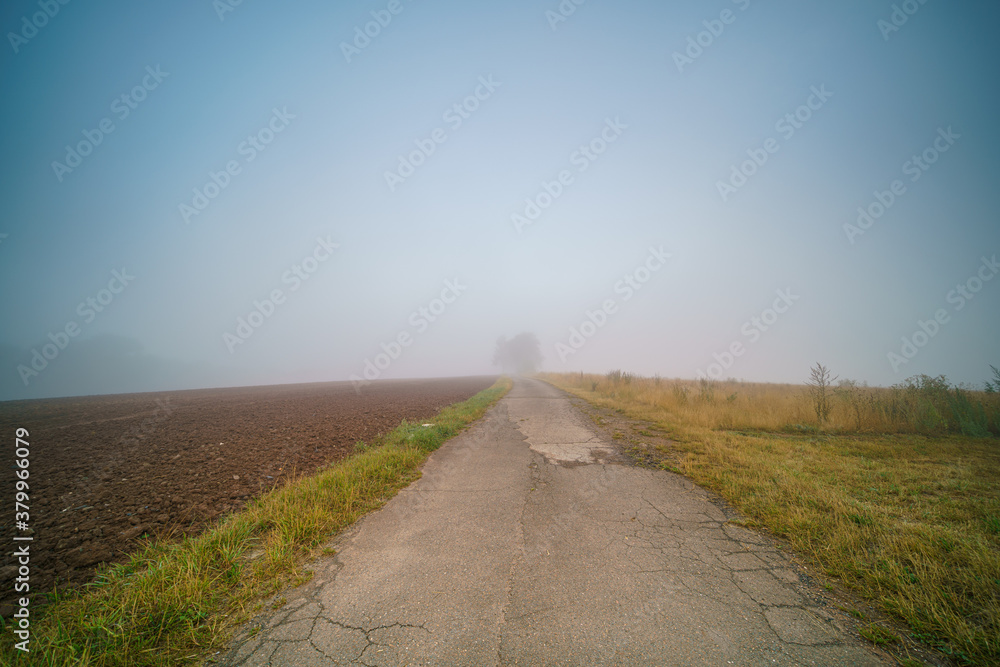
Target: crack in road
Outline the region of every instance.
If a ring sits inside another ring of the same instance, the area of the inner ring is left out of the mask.
[[[429,459],[418,482],[334,540],[336,555],[317,564],[317,575],[281,610],[258,622],[259,634],[238,639],[222,663],[238,667],[337,664],[377,667],[394,664],[688,664],[692,663],[878,665],[881,659],[843,629],[852,625],[809,596],[805,579],[771,539],[730,523],[733,512],[707,492],[673,473],[624,465],[611,439],[587,425],[562,394],[540,382],[518,379],[512,392],[470,430],[450,441]],[[578,448],[567,462],[549,456],[565,444]],[[559,437],[565,426],[574,436]]]

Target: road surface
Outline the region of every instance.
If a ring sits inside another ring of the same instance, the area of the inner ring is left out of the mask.
[[[797,569],[766,538],[733,525],[706,493],[679,475],[630,466],[620,461],[611,442],[560,391],[538,380],[517,379],[511,392],[472,428],[445,444],[425,464],[422,478],[335,540],[336,555],[316,562],[314,580],[288,594],[289,602],[277,612],[256,622],[262,626],[256,636],[238,639],[221,663],[235,666],[380,665],[883,665],[859,640],[839,628],[837,618],[803,592]]]

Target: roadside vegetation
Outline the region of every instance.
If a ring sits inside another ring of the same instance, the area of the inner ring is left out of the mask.
[[[805,385],[754,384],[735,381],[680,381],[640,377],[617,371],[605,375],[549,374],[541,377],[593,403],[655,424],[673,440],[663,448],[661,464],[722,495],[756,524],[781,537],[823,571],[909,625],[913,637],[947,654],[958,664],[1000,665],[1000,370],[982,390],[951,385],[944,377],[917,376],[888,389],[837,380],[826,367],[816,366]],[[880,643],[895,641],[891,633],[879,632]]]
[[[51,595],[50,603],[38,612],[38,597],[32,608],[30,654],[14,649],[11,628],[3,625],[0,663],[34,665],[172,665],[197,662],[223,646],[234,626],[260,610],[263,599],[290,584],[299,585],[311,579],[308,562],[319,554],[323,544],[365,514],[384,505],[396,493],[420,476],[419,467],[431,452],[479,418],[511,388],[511,381],[505,377],[488,389],[463,402],[444,408],[425,425],[406,422],[372,443],[359,443],[355,454],[310,476],[298,478],[248,503],[244,510],[226,517],[200,535],[178,541],[148,543],[126,563],[102,568],[93,583],[81,590]]]

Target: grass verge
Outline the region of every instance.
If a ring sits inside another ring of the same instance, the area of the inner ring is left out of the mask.
[[[420,476],[419,467],[431,452],[479,418],[511,388],[511,380],[504,378],[466,401],[443,408],[427,427],[405,422],[384,437],[312,476],[299,478],[250,502],[243,511],[228,516],[203,534],[180,541],[147,544],[126,563],[100,569],[94,583],[65,595],[55,594],[36,618],[32,610],[30,654],[15,649],[11,623],[3,623],[0,661],[4,664],[60,665],[172,665],[196,662],[211,650],[222,647],[233,627],[260,607],[260,600],[288,584],[303,583],[312,575],[304,566],[322,544],[363,515],[384,505],[393,495]]]
[[[661,464],[720,494],[758,525],[787,540],[794,549],[825,572],[909,625],[915,638],[945,653],[959,664],[1000,665],[1000,484],[1000,443],[997,439],[950,435],[832,433],[818,427],[802,432],[737,429],[723,424],[760,418],[748,412],[767,406],[747,406],[748,416],[733,413],[732,399],[679,400],[671,383],[639,378],[625,382],[599,376],[545,375],[546,380],[598,406],[619,410],[628,417],[650,421],[671,435],[673,449]],[[865,637],[875,643],[892,643],[893,634],[869,628]],[[793,401],[802,387],[790,387],[783,400]],[[709,427],[717,413],[725,416]]]

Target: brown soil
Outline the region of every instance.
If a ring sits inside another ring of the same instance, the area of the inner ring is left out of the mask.
[[[4,501],[1,539],[5,545],[30,544],[30,592],[35,603],[41,602],[40,594],[62,585],[77,585],[91,580],[99,563],[122,561],[144,536],[190,535],[292,475],[307,473],[350,454],[358,440],[368,441],[393,429],[402,420],[427,419],[443,406],[463,400],[491,385],[495,377],[375,382],[357,395],[349,382],[205,390],[0,402],[0,427],[6,438],[1,457],[0,496]],[[15,430],[21,426],[30,432],[30,534],[15,527]],[[11,548],[4,546],[0,569],[0,616],[14,613],[16,567]],[[32,534],[34,541],[15,543],[12,536]]]

